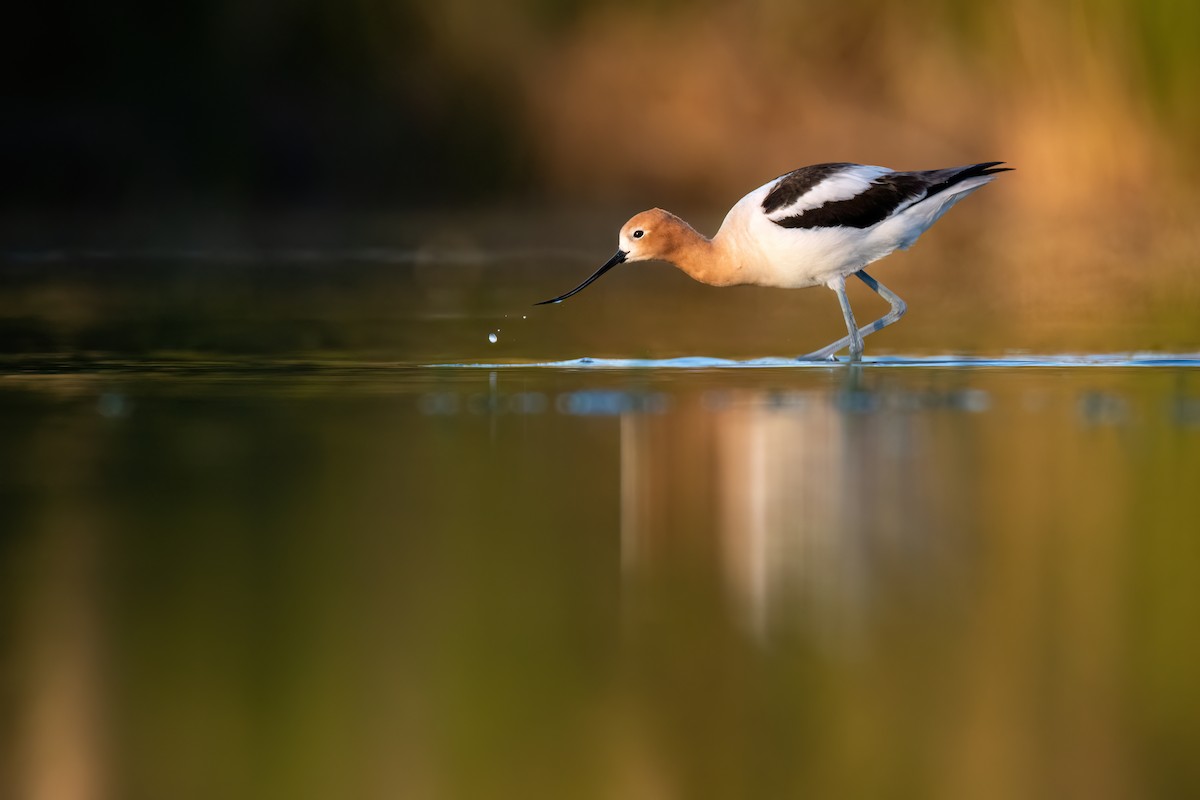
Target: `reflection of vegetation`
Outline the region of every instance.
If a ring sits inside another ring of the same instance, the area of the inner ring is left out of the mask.
[[[527,372],[500,376],[377,371],[372,375],[44,375],[0,384],[0,631],[6,712],[0,719],[0,795],[27,798],[69,779],[78,796],[205,798],[340,796],[464,797],[1194,797],[1198,780],[1192,745],[1200,725],[1197,557],[1194,486],[1200,463],[1200,428],[1164,412],[1174,403],[1198,402],[1191,370],[957,370],[909,368],[861,373],[852,388],[874,404],[840,404],[844,371],[685,372],[641,378],[614,372]],[[645,415],[570,416],[549,403],[534,414],[498,413],[471,400],[506,392],[645,392],[648,387],[668,401]],[[422,415],[420,396],[433,392],[461,397],[454,414]],[[743,603],[763,602],[770,626],[748,628]],[[108,416],[97,402],[107,391],[127,398],[126,413]],[[986,404],[945,402],[966,391],[988,398]]]

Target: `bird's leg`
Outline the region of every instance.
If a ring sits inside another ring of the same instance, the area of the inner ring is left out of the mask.
[[[849,345],[851,346],[851,358],[856,359],[862,355],[862,337],[878,331],[900,319],[907,310],[906,303],[896,294],[862,270],[858,270],[855,274],[861,281],[887,301],[891,306],[891,310],[883,317],[861,328],[854,328],[853,318],[845,292],[843,278],[838,285],[830,285],[838,294],[848,326],[853,332],[852,336],[847,336],[802,358],[804,360],[821,360],[832,357],[834,353]],[[855,343],[857,339],[858,356],[855,353]]]
[[[890,304],[891,310],[883,317],[860,329],[859,333],[864,337],[869,334],[880,330],[897,321],[906,313],[907,305],[899,296],[862,270],[858,270],[855,274],[861,281],[878,294]]]
[[[858,329],[846,291],[844,276],[837,281],[836,290],[849,334],[850,342],[850,360],[855,361],[860,360],[863,350],[863,335]]]
[[[863,347],[862,338],[857,326],[846,292],[844,276],[839,276],[826,284],[837,294],[848,330],[848,336],[820,350],[811,354],[806,358],[815,359],[832,358],[833,354],[846,345],[850,345],[850,360],[858,360],[861,356]]]

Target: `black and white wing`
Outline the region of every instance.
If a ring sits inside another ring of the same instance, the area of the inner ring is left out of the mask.
[[[800,168],[777,179],[761,204],[763,212],[772,222],[785,228],[820,228],[835,227],[868,228],[928,198],[941,193],[970,178],[989,175],[1008,168],[993,169],[1001,162],[988,162],[968,166],[926,171],[898,172],[881,167],[844,163],[821,164]]]

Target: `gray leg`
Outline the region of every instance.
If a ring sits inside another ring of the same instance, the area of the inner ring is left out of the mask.
[[[890,311],[883,317],[860,330],[862,337],[878,331],[896,322],[906,313],[907,305],[899,296],[865,272],[865,270],[859,270],[855,274],[861,281],[887,301],[891,307]]]
[[[891,310],[883,317],[861,328],[855,328],[852,313],[845,293],[844,280],[830,286],[838,295],[848,327],[853,333],[802,358],[806,360],[823,360],[832,357],[834,353],[849,345],[851,360],[857,360],[862,354],[862,338],[871,333],[876,332],[899,320],[907,310],[907,305],[900,297],[862,270],[858,270],[854,275],[891,305]]]
[[[806,359],[819,359],[832,358],[833,354],[846,345],[850,345],[850,360],[856,360],[861,357],[863,347],[862,338],[854,318],[853,312],[846,293],[844,276],[840,276],[826,284],[837,294],[840,303],[849,335],[826,347],[809,355]]]

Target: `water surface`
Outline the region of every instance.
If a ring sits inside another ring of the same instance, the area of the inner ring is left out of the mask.
[[[897,351],[887,332],[869,338],[867,364],[795,364],[788,355],[820,344],[836,314],[732,342],[718,330],[679,332],[665,311],[657,323],[619,281],[569,322],[518,305],[572,270],[529,267],[507,289],[431,272],[420,302],[412,273],[321,262],[297,278],[205,261],[116,269],[101,280],[73,262],[45,271],[9,266],[0,402],[0,751],[0,794],[15,796],[212,797],[1179,797],[1200,791],[1193,746],[1200,729],[1199,583],[1200,374],[1193,348],[1157,351],[1132,337],[1127,347],[1053,357],[966,346],[959,356]],[[645,337],[639,347],[624,347],[633,332],[602,324],[624,300]],[[960,343],[971,335],[949,323],[941,335]]]

